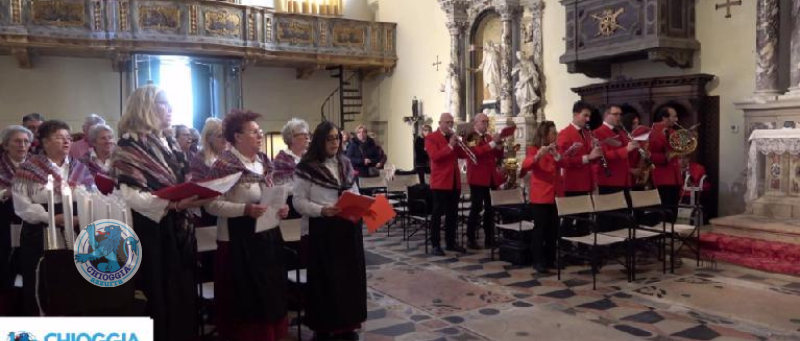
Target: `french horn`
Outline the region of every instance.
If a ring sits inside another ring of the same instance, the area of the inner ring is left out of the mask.
[[[691,154],[696,150],[698,143],[696,133],[692,131],[700,124],[694,126],[690,129],[686,129],[676,122],[675,124],[678,128],[671,133],[668,137],[668,142],[672,150],[668,154],[669,158],[682,157]]]

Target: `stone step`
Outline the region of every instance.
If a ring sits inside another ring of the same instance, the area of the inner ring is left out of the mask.
[[[776,241],[780,242],[800,245],[800,219],[785,219],[773,218],[756,215],[744,214],[717,218],[711,220],[711,228],[709,232],[733,236],[750,238],[768,241]]]

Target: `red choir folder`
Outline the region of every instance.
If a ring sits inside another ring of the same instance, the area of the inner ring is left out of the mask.
[[[357,223],[369,210],[375,200],[373,197],[358,195],[348,191],[341,195],[335,206],[341,210],[337,215],[354,223]]]
[[[115,186],[114,180],[100,173],[97,173],[94,178],[95,184],[98,189],[102,194],[107,195],[112,193]]]
[[[164,188],[152,193],[160,198],[172,201],[178,201],[196,195],[198,199],[204,199],[216,197],[230,190],[236,183],[242,175],[241,173],[235,173],[221,178],[200,182],[190,182]]]
[[[369,233],[374,233],[382,226],[395,217],[396,213],[392,206],[384,195],[378,195],[369,210],[364,217],[364,221],[367,227]]]
[[[513,135],[516,129],[516,126],[510,126],[503,128],[500,133],[500,136],[503,138]]]

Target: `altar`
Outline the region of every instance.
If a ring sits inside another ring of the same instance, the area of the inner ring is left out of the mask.
[[[747,190],[745,196],[745,200],[747,204],[747,213],[778,219],[800,219],[800,129],[755,129],[749,138],[750,146],[748,154],[747,175]]]

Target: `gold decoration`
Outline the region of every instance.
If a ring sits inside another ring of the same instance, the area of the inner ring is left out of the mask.
[[[266,18],[265,16],[265,41],[267,42],[271,42],[272,40],[272,21],[273,21],[271,16],[267,16]]]
[[[190,8],[190,34],[197,34],[198,32],[197,22],[198,18],[198,6],[196,5],[191,5]]]
[[[346,46],[347,47],[356,47],[363,48],[365,43],[366,31],[366,27],[354,27],[349,25],[339,24],[334,24],[333,29],[333,46],[338,47]]]
[[[139,24],[142,29],[153,29],[161,31],[178,30],[180,27],[180,9],[176,6],[153,6],[139,5]]]
[[[624,12],[624,8],[620,8],[615,11],[611,9],[604,10],[598,14],[592,14],[591,17],[597,21],[598,25],[598,32],[596,36],[603,36],[607,37],[613,35],[619,29],[625,30],[625,28],[617,22],[617,18]]]
[[[103,29],[102,28],[102,22],[103,16],[102,9],[102,5],[101,1],[97,0],[93,1],[94,13],[94,30],[98,31]]]
[[[130,3],[126,0],[124,0],[119,2],[119,27],[121,31],[125,31],[128,30],[128,21],[129,23],[128,16]]]
[[[233,14],[226,11],[206,11],[204,14],[205,28],[209,33],[220,36],[239,37],[241,32],[241,17],[237,14]]]
[[[381,27],[378,25],[372,25],[370,29],[370,34],[371,41],[370,43],[372,52],[373,51],[380,51],[381,48],[380,43],[380,35]]]
[[[384,51],[387,52],[392,52],[393,50],[393,30],[390,28],[386,28],[385,33],[386,38],[385,40],[385,44]]]
[[[287,21],[278,21],[278,35],[277,39],[279,43],[288,42],[292,44],[313,44],[314,40],[313,35],[313,28],[311,22],[296,20],[291,20]]]
[[[79,27],[84,25],[86,21],[85,16],[85,8],[83,2],[68,2],[57,0],[53,1],[32,1],[33,19],[34,23],[42,25],[68,26]]]
[[[257,30],[256,21],[256,17],[254,12],[250,12],[248,15],[248,22],[249,40],[253,41],[256,40],[256,34]]]
[[[319,22],[319,29],[320,43],[319,41],[320,46],[327,46],[329,45],[328,38],[328,33],[329,24],[328,26],[329,21],[320,19]]]
[[[21,24],[22,22],[21,16],[22,0],[12,0],[11,3],[11,10],[12,22],[17,24]]]

